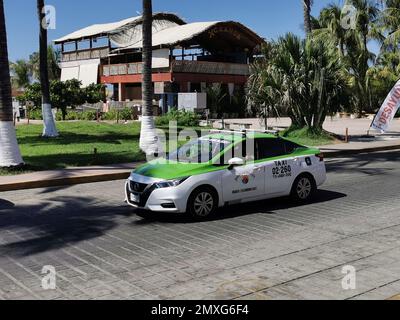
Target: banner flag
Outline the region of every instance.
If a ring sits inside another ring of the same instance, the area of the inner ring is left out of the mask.
[[[377,114],[374,119],[371,125],[371,128],[382,132],[382,133],[387,132],[389,128],[391,123],[400,107],[400,79],[391,91]]]

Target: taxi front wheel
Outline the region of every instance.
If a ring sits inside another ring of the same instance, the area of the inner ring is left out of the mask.
[[[314,179],[311,175],[305,174],[298,176],[293,185],[291,193],[291,197],[296,201],[305,202],[309,201],[314,195],[317,189],[316,184]]]
[[[193,192],[190,197],[188,201],[188,212],[194,217],[198,219],[204,219],[212,215],[215,211],[217,207],[218,203],[217,197],[215,193],[211,188],[207,187],[200,187]]]

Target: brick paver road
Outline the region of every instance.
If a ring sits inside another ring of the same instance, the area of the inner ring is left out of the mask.
[[[144,218],[122,203],[123,181],[67,187],[0,193],[0,299],[314,299],[386,299],[400,294],[400,152],[390,152],[329,161],[329,180],[312,205],[298,206],[284,199],[226,208],[212,221],[194,223],[184,217],[155,215]],[[346,291],[342,289],[342,268],[347,264],[357,269],[357,289]],[[57,290],[42,290],[42,271],[43,266],[54,266],[57,272]]]

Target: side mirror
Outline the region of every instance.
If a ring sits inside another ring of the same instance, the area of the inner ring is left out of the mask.
[[[246,163],[245,162],[243,159],[239,158],[233,158],[228,162],[229,166],[228,169],[231,170],[235,167],[242,166]]]

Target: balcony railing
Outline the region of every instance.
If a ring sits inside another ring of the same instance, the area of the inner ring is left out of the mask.
[[[103,65],[102,68],[102,76],[109,76],[128,75],[141,74],[143,69],[143,66],[141,62],[137,63],[119,64],[107,65]]]
[[[96,59],[105,58],[109,56],[110,51],[108,47],[104,48],[100,48],[83,50],[71,52],[64,52],[62,55],[62,62],[67,62],[81,60]]]
[[[177,60],[172,62],[172,67],[168,69],[153,69],[159,72],[167,71],[177,73],[194,73],[205,74],[228,75],[242,75],[247,76],[250,74],[249,65],[245,64],[226,63],[218,62],[189,61],[186,60]],[[105,65],[102,66],[102,76],[111,76],[128,75],[141,74],[143,69],[142,62],[136,63],[121,64]]]
[[[207,74],[230,75],[246,75],[250,75],[249,66],[246,64],[226,63],[222,62],[211,62],[199,61],[179,60],[174,61],[172,66],[173,72],[180,73],[198,73]]]

